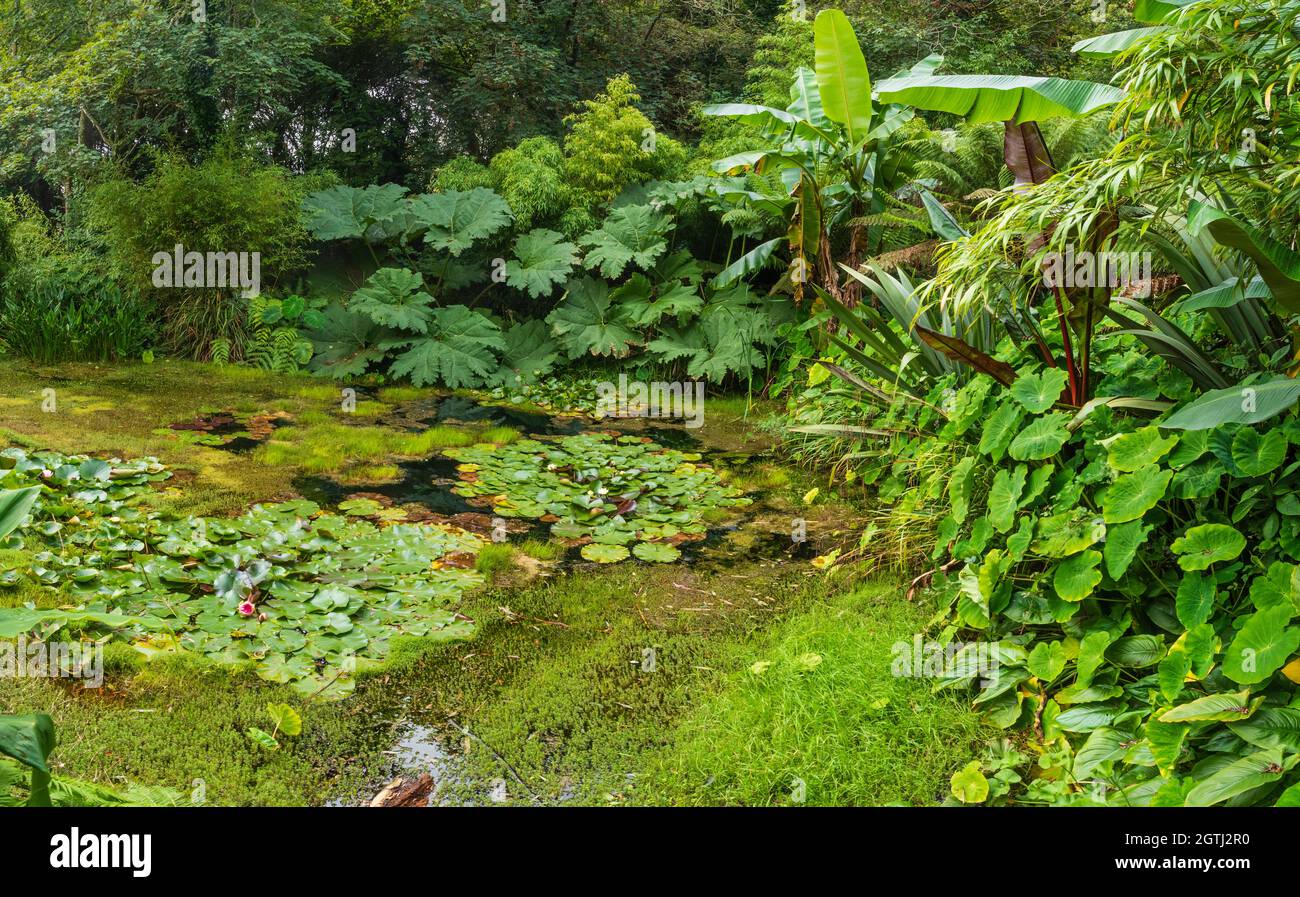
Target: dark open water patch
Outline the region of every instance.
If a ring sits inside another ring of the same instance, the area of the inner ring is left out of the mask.
[[[583,431],[587,423],[582,417],[554,417],[504,406],[483,403],[464,396],[447,396],[427,399],[402,404],[378,418],[379,424],[407,430],[420,430],[436,425],[445,426],[466,425],[484,427],[508,427],[527,435],[575,435]]]
[[[341,483],[327,475],[301,475],[292,479],[293,488],[303,496],[324,506],[335,506],[350,495],[360,492],[385,496],[397,505],[416,504],[435,514],[450,515],[465,513],[483,513],[483,509],[470,505],[465,498],[454,493],[449,488],[456,483],[456,461],[436,455],[425,459],[398,461],[399,479],[375,483]]]

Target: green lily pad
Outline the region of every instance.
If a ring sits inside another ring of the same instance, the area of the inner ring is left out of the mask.
[[[681,555],[680,549],[666,543],[656,542],[641,542],[632,547],[632,553],[640,560],[657,563],[670,563],[679,559]]]
[[[629,557],[629,552],[627,548],[621,545],[615,545],[596,543],[591,543],[583,546],[580,553],[584,559],[602,564],[617,563]]]

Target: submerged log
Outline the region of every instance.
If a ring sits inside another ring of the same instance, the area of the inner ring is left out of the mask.
[[[386,785],[370,802],[369,807],[421,807],[428,806],[428,800],[434,785],[432,777],[426,773],[415,779],[406,779],[399,777]]]

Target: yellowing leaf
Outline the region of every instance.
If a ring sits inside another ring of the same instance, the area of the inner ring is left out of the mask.
[[[1287,678],[1296,683],[1300,683],[1300,658],[1297,658],[1284,666],[1281,671]]]
[[[802,671],[808,672],[813,670],[819,666],[823,661],[823,657],[819,654],[812,652],[800,655],[795,661],[796,666]]]
[[[979,760],[972,760],[960,771],[951,777],[951,787],[953,796],[963,803],[981,803],[988,798],[989,790],[988,781],[982,773]]]

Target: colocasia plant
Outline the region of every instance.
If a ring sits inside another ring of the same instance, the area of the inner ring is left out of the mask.
[[[980,378],[962,389],[937,433],[965,455],[946,475],[949,512],[942,522],[935,557],[953,572],[937,580],[948,605],[945,633],[997,644],[996,672],[982,679],[958,661],[939,687],[966,685],[976,689],[975,703],[1002,726],[1029,728],[1043,751],[1037,775],[998,798],[1051,803],[1179,806],[1300,804],[1300,704],[1294,686],[1300,679],[1300,504],[1294,496],[1300,484],[1300,419],[1279,410],[1295,404],[1295,381],[1283,402],[1269,385],[1211,394],[1159,419],[1142,418],[1103,398],[1076,409],[1058,404],[1066,387],[1063,371],[1022,371],[1009,389]],[[957,798],[966,800],[972,792],[965,780],[984,773],[968,770]],[[1001,767],[985,758],[990,776]]]

